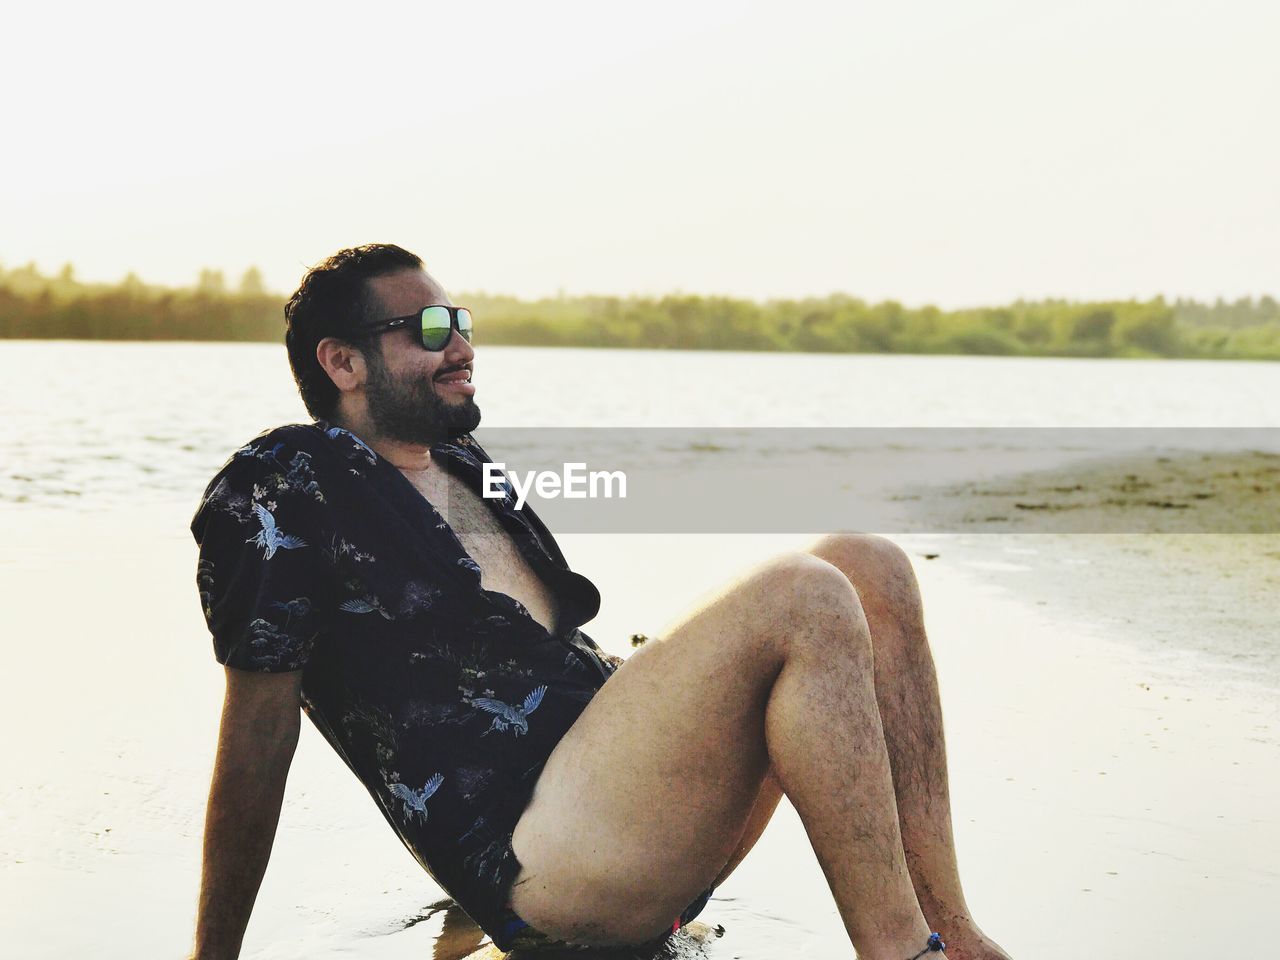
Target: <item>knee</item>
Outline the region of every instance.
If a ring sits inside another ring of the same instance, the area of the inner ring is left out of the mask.
[[[910,559],[904,550],[890,539],[876,534],[852,533],[839,533],[824,535],[807,548],[807,552],[826,560],[847,573],[851,570],[873,569],[881,572],[914,575]]]
[[[870,633],[857,590],[846,575],[832,563],[807,551],[782,554],[763,569],[760,582],[761,598],[773,612],[777,628],[772,634],[790,649],[802,644],[806,649],[834,643],[870,654]]]
[[[878,601],[882,598],[895,604],[918,603],[918,586],[910,558],[902,548],[887,538],[872,534],[826,534],[807,549],[809,553],[826,561],[841,570],[855,586],[864,601]]]
[[[851,582],[837,566],[813,552],[786,552],[762,566],[760,588],[769,591],[770,598],[775,600],[787,598],[806,609],[811,605],[835,604],[858,604],[858,595]]]

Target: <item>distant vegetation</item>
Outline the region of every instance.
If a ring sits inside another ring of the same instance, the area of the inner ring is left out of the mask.
[[[763,303],[729,298],[676,295],[661,297],[572,297],[531,301],[475,294],[455,297],[475,310],[479,344],[890,353],[1280,359],[1280,304],[1270,297],[1209,304],[1180,300],[1093,302],[1021,301],[1005,306],[945,311],[934,307],[908,308],[892,301],[871,304],[847,295]],[[218,271],[204,270],[193,288],[148,286],[132,273],[117,285],[80,283],[70,265],[54,276],[44,276],[30,266],[0,271],[0,338],[268,341],[283,342],[283,296],[265,290],[260,273],[252,267],[231,287]]]

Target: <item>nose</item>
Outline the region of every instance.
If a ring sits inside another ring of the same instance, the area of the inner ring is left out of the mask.
[[[444,356],[445,363],[452,363],[465,364],[474,359],[475,351],[471,343],[455,329],[445,349]]]

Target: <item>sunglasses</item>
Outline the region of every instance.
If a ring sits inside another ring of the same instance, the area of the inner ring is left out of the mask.
[[[418,331],[421,344],[427,351],[442,351],[449,343],[455,330],[466,341],[471,342],[473,322],[469,308],[440,305],[428,305],[417,313],[381,321],[365,329],[372,331],[383,332],[403,326],[409,326]]]

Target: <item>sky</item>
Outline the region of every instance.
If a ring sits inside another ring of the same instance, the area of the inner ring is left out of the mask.
[[[149,282],[187,286],[204,266],[225,271],[230,283],[255,264],[273,290],[291,292],[306,268],[343,246],[392,241],[417,252],[448,290],[522,295],[706,293],[765,299],[841,293],[951,308],[1029,298],[1232,297],[1280,293],[1280,56],[1280,6],[1272,2],[1153,0],[904,2],[650,3],[228,3],[198,6],[125,1],[113,4],[27,4],[6,13],[0,164],[0,266],[74,264],[80,279],[116,281],[132,270]]]

